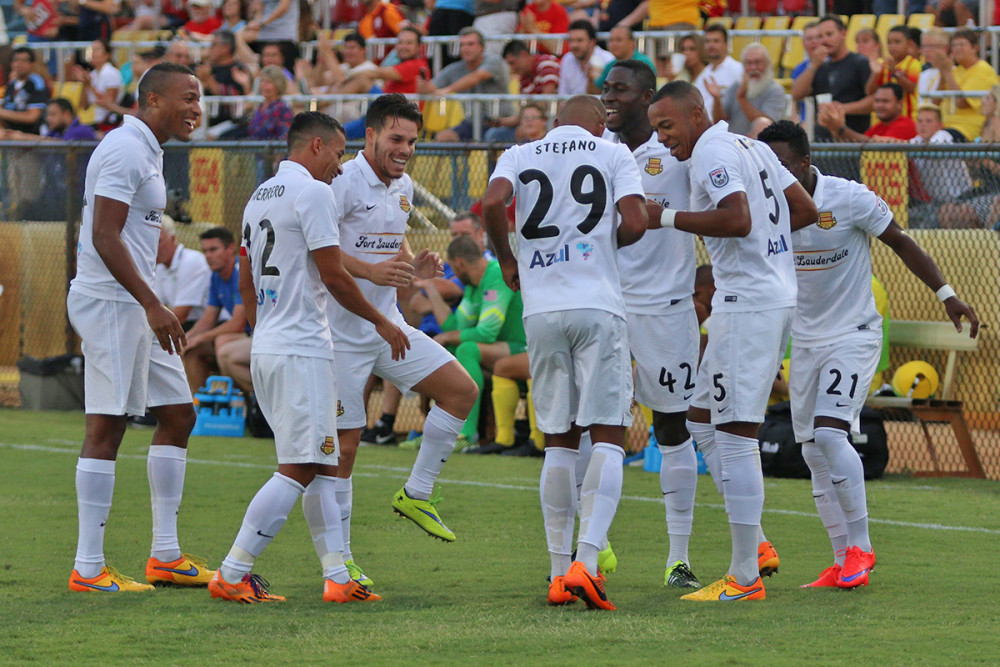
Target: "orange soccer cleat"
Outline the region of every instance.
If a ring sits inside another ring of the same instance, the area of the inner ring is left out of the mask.
[[[547,600],[549,606],[562,606],[570,604],[577,600],[577,596],[573,595],[572,592],[567,589],[564,576],[555,576],[549,586]]]
[[[836,564],[825,569],[815,581],[801,586],[802,588],[815,587],[838,587],[837,581],[841,573],[842,567]]]
[[[769,577],[778,572],[780,561],[777,553],[772,544],[768,541],[764,541],[759,544],[758,551],[758,567],[760,576],[765,577]]]
[[[842,570],[836,582],[837,586],[841,588],[852,588],[869,585],[869,574],[874,568],[876,560],[874,552],[863,552],[860,547],[855,546],[848,549]]]
[[[209,583],[208,588],[212,598],[220,598],[226,600],[245,603],[280,602],[286,601],[284,597],[270,594],[268,582],[258,575],[254,574],[246,574],[238,584],[232,584],[222,578],[221,573],[217,571]]]
[[[369,602],[382,600],[381,596],[373,592],[366,586],[353,579],[345,584],[340,584],[328,579],[324,582],[324,601],[342,603],[370,601]]]
[[[575,595],[584,600],[589,609],[616,610],[615,606],[608,600],[604,586],[606,579],[599,569],[596,577],[591,576],[581,561],[573,561],[567,573],[563,578],[565,587]]]

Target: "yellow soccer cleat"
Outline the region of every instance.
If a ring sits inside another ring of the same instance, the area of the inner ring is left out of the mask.
[[[780,560],[776,551],[772,544],[768,541],[764,541],[759,544],[758,551],[758,567],[760,576],[765,577],[769,577],[778,572]]]
[[[344,562],[351,579],[366,587],[370,588],[373,587],[373,580],[365,574],[363,570],[355,563],[353,559],[350,559]]]
[[[395,495],[392,502],[392,506],[396,514],[409,519],[432,536],[447,542],[454,542],[456,538],[455,534],[444,524],[434,505],[429,501],[411,498],[403,487]]]
[[[331,580],[325,580],[323,600],[327,602],[347,603],[354,602],[372,602],[382,600],[381,596],[372,592],[365,586],[352,579],[348,584],[339,584]]]
[[[681,600],[698,601],[723,601],[721,602],[752,600],[763,600],[767,596],[760,576],[750,586],[740,586],[732,575],[726,575],[724,578],[695,592],[682,596]]]
[[[147,582],[156,585],[168,585],[199,587],[207,586],[214,575],[215,571],[208,569],[206,560],[187,554],[182,554],[181,558],[170,562],[164,562],[152,557],[148,559],[145,573]]]
[[[598,567],[601,572],[606,575],[616,571],[618,563],[617,557],[611,546],[610,542],[608,542],[607,546],[598,553]]]
[[[82,578],[74,568],[69,579],[69,590],[77,592],[141,592],[155,590],[152,585],[140,583],[109,566],[105,566],[97,576],[92,578]]]
[[[246,574],[239,583],[233,584],[228,582],[222,578],[221,574],[217,571],[209,583],[208,588],[212,598],[219,598],[225,600],[247,603],[278,602],[285,602],[285,597],[269,594],[269,583],[257,574]]]

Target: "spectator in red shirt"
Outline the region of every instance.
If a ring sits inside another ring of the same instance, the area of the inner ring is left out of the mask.
[[[212,33],[221,27],[221,21],[216,15],[212,6],[212,0],[188,0],[187,6],[190,19],[178,31],[178,35],[185,39],[201,42],[210,42]]]
[[[563,5],[553,0],[538,0],[526,5],[520,16],[520,27],[519,32],[526,34],[564,34],[568,32],[570,22],[568,13]],[[562,49],[557,48],[555,43],[551,41],[539,41],[539,50],[545,53],[565,53],[567,46],[565,42]]]
[[[532,54],[525,43],[520,40],[513,40],[504,47],[503,56],[512,74],[520,77],[520,95],[557,94],[559,78],[561,62],[554,56],[542,54]],[[502,127],[510,129],[517,128],[521,120],[521,112],[494,119],[493,123],[495,127]],[[504,135],[504,140],[510,140],[512,136]]]
[[[896,83],[889,83],[881,86],[876,90],[873,100],[875,114],[880,121],[861,134],[847,127],[843,107],[836,102],[824,107],[818,118],[819,124],[828,129],[837,141],[852,143],[866,143],[870,141],[878,142],[885,139],[907,141],[917,135],[916,127],[913,120],[902,114],[904,93],[902,87]]]
[[[396,53],[401,61],[396,65],[353,72],[341,83],[340,92],[344,94],[361,94],[373,92],[376,80],[385,80],[384,93],[416,94],[418,80],[430,80],[430,68],[426,60],[420,55],[421,35],[415,28],[407,26],[401,29],[397,37]],[[345,124],[346,139],[361,139],[364,135],[364,118]]]
[[[381,0],[369,0],[365,3],[367,11],[358,24],[358,31],[365,39],[395,37],[401,29],[409,25],[399,8],[392,4]]]

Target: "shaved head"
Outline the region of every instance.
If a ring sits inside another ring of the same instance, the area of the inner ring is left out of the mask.
[[[590,132],[595,136],[601,136],[604,130],[607,116],[603,103],[597,98],[586,95],[578,95],[573,97],[563,106],[556,119],[556,126],[573,125],[579,126]]]
[[[688,82],[678,80],[666,84],[657,91],[652,100],[652,104],[664,99],[669,99],[673,101],[675,106],[685,113],[689,113],[696,107],[701,106],[704,110],[704,98],[701,92],[695,86]]]

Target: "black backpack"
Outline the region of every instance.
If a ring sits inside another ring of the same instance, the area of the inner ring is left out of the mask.
[[[246,400],[246,407],[247,411],[246,420],[246,425],[251,436],[256,438],[273,439],[273,432],[266,419],[261,409],[254,393],[250,393]]]

